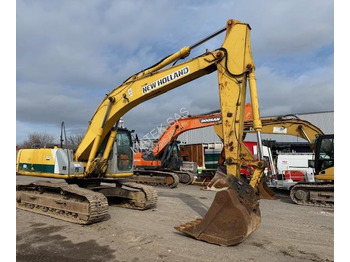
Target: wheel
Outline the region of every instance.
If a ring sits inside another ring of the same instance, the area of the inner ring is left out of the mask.
[[[307,194],[308,196],[307,192],[303,191],[305,190],[300,189],[298,190],[296,190],[295,194],[294,192],[294,197],[298,200],[304,202],[307,200]]]

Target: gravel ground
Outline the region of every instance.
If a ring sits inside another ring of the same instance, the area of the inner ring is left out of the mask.
[[[173,227],[203,216],[210,207],[216,192],[201,190],[199,186],[180,184],[177,189],[157,188],[159,197],[157,207],[151,210],[139,211],[110,206],[108,215],[105,220],[99,223],[86,226],[77,225],[40,215],[17,209],[16,214],[16,255],[17,261],[83,261],[87,262],[100,261],[211,261],[279,261],[334,261],[334,209],[300,206],[293,203],[289,198],[288,194],[282,191],[277,192],[281,199],[276,200],[261,200],[260,206],[262,217],[261,227],[240,244],[236,246],[224,247],[210,244],[187,237],[174,229]],[[18,176],[16,180],[17,184],[49,179],[44,179]]]

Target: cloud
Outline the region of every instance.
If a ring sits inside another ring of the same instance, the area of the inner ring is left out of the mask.
[[[262,115],[267,116],[295,113],[301,113],[333,110],[334,106],[334,92],[333,88],[334,82],[333,63],[328,63],[309,71],[302,72],[295,76],[294,74],[290,75],[285,74],[281,74],[277,71],[275,71],[268,67],[261,67],[256,71],[258,85],[259,83],[258,91],[261,113]]]

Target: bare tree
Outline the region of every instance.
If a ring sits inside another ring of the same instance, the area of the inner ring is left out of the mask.
[[[23,149],[27,148],[40,147],[44,147],[48,144],[52,144],[56,143],[56,139],[53,136],[46,133],[31,133],[30,135],[29,133],[28,139],[22,142],[19,146],[19,147]]]
[[[84,136],[83,134],[72,134],[74,135],[69,135],[67,138],[67,144],[70,145],[74,146],[78,146],[82,140]]]

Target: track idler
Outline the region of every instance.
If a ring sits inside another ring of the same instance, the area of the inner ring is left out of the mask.
[[[247,238],[252,232],[259,228],[261,219],[259,204],[259,195],[255,193],[253,188],[245,182],[231,175],[229,179],[229,188],[225,190],[219,191],[216,195],[212,204],[208,211],[203,218],[175,227],[175,229],[197,239],[211,243],[226,246],[237,245]]]

